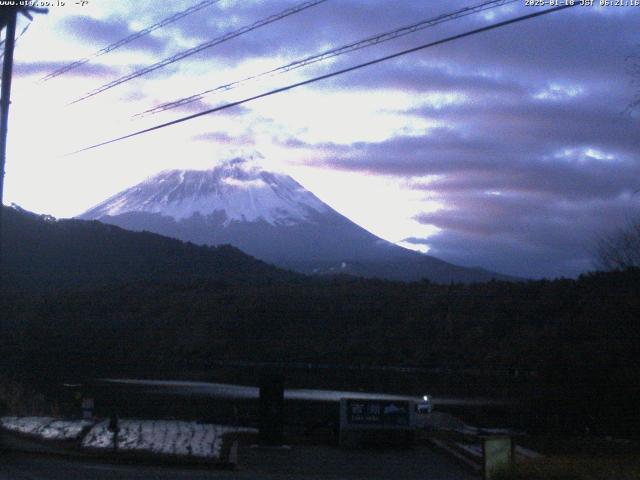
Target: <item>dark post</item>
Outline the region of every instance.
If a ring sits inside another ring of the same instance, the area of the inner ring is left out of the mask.
[[[281,375],[269,374],[262,374],[260,382],[260,400],[259,443],[263,446],[279,446],[283,444],[284,404],[284,382]]]
[[[2,242],[2,232],[3,224],[2,220],[3,208],[3,191],[5,171],[6,149],[8,126],[8,116],[9,112],[14,49],[17,14],[17,8],[10,11],[6,12],[6,34],[3,65],[0,104],[0,290],[2,287],[2,270],[1,268],[3,255]]]
[[[119,423],[118,416],[113,411],[109,418],[108,430],[113,433],[113,451],[117,453],[118,447]]]

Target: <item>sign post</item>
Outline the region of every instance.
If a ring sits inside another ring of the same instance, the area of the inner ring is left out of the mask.
[[[283,446],[284,403],[284,383],[281,377],[276,375],[266,375],[261,379],[259,398],[260,405],[259,442],[261,446]]]
[[[513,466],[514,452],[514,445],[511,438],[507,436],[492,436],[482,438],[483,458],[483,464],[484,480],[491,480],[498,477],[500,473],[510,470]]]
[[[405,444],[410,443],[415,430],[416,423],[414,406],[412,402],[406,401],[380,400],[349,398],[342,398],[340,404],[340,446],[358,446],[364,443],[391,443],[395,440]]]
[[[89,420],[93,418],[94,404],[94,399],[90,397],[83,397],[81,402],[82,418]]]

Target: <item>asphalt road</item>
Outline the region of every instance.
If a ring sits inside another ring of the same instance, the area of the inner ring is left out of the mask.
[[[12,453],[4,453],[0,461],[0,480],[82,480],[87,479],[104,480],[127,479],[137,480],[148,479],[194,479],[217,478],[226,479],[235,478],[232,472],[219,471],[213,472],[202,469],[188,469],[182,468],[127,465],[99,463],[30,454]]]
[[[134,480],[151,479],[163,480],[177,479],[298,480],[354,480],[358,479],[377,480],[397,479],[410,480],[458,480],[477,479],[447,457],[428,448],[420,446],[409,450],[343,450],[335,447],[313,446],[301,446],[286,450],[277,450],[244,448],[240,450],[240,465],[236,471],[210,470],[200,467],[190,467],[114,464],[10,452],[0,454],[0,480],[79,480],[90,479],[101,480],[130,479]]]

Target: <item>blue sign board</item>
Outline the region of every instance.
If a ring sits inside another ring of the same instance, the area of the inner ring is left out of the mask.
[[[346,399],[346,423],[350,425],[363,425],[376,426],[381,428],[388,427],[410,427],[410,402],[402,401],[372,400]]]

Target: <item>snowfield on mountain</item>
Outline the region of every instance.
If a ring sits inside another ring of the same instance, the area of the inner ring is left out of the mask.
[[[460,267],[430,256],[407,249],[377,237],[331,208],[290,176],[266,171],[253,161],[235,158],[208,170],[174,170],[164,171],[111,197],[80,215],[79,219],[96,220],[136,231],[148,231],[202,245],[230,244],[259,259],[281,267],[309,274],[331,274],[340,273],[397,280],[412,280],[427,279],[438,282],[471,282],[511,278],[477,268]]]

